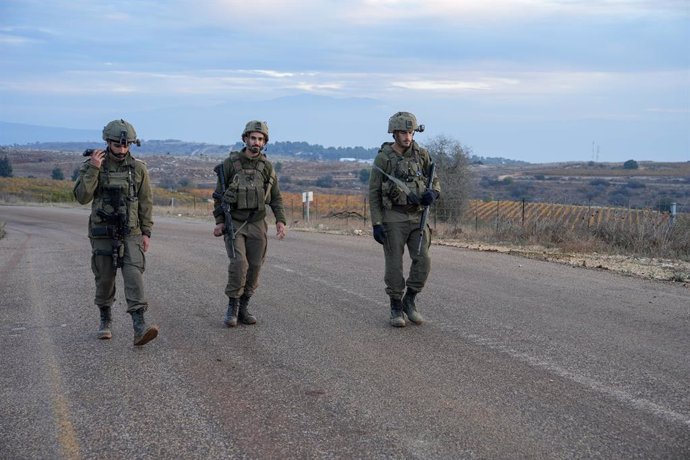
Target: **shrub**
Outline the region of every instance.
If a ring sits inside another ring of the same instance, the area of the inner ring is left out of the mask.
[[[646,188],[645,184],[641,182],[633,180],[630,180],[623,186],[630,189],[637,189]]]
[[[0,177],[11,177],[13,176],[12,171],[12,167],[11,163],[6,155],[5,154],[4,158],[0,159]]]
[[[599,178],[589,181],[589,185],[594,186],[601,186],[608,187],[610,184],[611,183],[607,180]]]
[[[65,179],[63,171],[58,167],[56,167],[52,170],[51,177],[54,180],[63,180]]]
[[[639,167],[639,163],[632,159],[630,159],[623,163],[623,168],[629,170],[634,169],[638,169]]]
[[[331,188],[335,186],[335,184],[333,176],[329,174],[328,174],[318,178],[315,183],[316,186],[326,188]]]

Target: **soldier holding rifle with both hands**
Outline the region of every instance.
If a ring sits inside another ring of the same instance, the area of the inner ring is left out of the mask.
[[[369,182],[370,211],[375,241],[383,245],[385,260],[385,291],[390,299],[390,324],[395,327],[404,327],[407,320],[415,324],[422,324],[424,320],[416,304],[416,297],[422,290],[430,272],[431,262],[429,251],[431,231],[426,221],[429,206],[440,198],[440,182],[434,175],[434,166],[427,150],[419,146],[414,140],[414,132],[424,132],[424,126],[418,124],[415,116],[408,112],[398,112],[389,118],[388,131],[395,141],[383,143],[375,159]],[[409,275],[406,280],[403,271],[403,256],[406,245],[411,259]]]

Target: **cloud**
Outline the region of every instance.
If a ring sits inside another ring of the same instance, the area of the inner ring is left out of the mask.
[[[433,19],[443,22],[456,21],[471,23],[475,21],[490,22],[509,20],[510,21],[541,18],[553,15],[597,16],[601,15],[621,17],[620,15],[632,16],[642,14],[660,14],[666,12],[688,15],[687,1],[679,0],[635,0],[631,1],[609,0],[592,1],[588,0],[427,0],[422,2],[414,0],[360,0],[352,4],[344,16],[352,22],[362,24],[374,24],[384,22],[414,20],[423,21]]]
[[[247,71],[249,72],[276,78],[283,78],[294,77],[296,74],[293,72],[281,72],[273,70],[255,70],[251,71]]]
[[[338,83],[317,84],[311,83],[301,82],[294,85],[294,88],[307,92],[314,93],[329,93],[343,89],[343,85]]]
[[[391,86],[405,89],[409,89],[419,91],[465,91],[469,90],[473,91],[478,90],[488,90],[492,87],[488,83],[484,82],[451,81],[437,80],[426,80],[424,81],[395,81],[391,83]]]
[[[674,107],[676,108],[668,107],[666,108],[656,107],[646,109],[646,111],[654,113],[678,114],[690,114],[690,107]]]
[[[51,95],[80,94],[125,94],[138,95],[144,100],[149,97],[201,97],[200,101],[219,101],[245,98],[249,95],[258,100],[265,100],[294,93],[295,91],[339,97],[365,97],[393,102],[401,97],[416,99],[432,98],[439,99],[460,97],[486,101],[496,98],[515,101],[531,99],[533,103],[554,98],[603,97],[628,91],[633,94],[660,93],[659,87],[671,92],[687,91],[686,73],[682,71],[648,72],[641,73],[586,71],[524,71],[514,70],[468,71],[444,69],[441,79],[437,74],[338,72],[283,72],[272,69],[205,70],[174,72],[150,72],[122,70],[106,62],[94,70],[70,71],[46,75],[37,74],[21,79],[0,77],[0,90],[15,93]]]
[[[37,41],[23,36],[15,35],[0,33],[0,45],[16,46],[23,45]]]

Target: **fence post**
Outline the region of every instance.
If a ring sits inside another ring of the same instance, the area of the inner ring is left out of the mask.
[[[365,193],[363,196],[363,225],[366,226],[367,222],[368,215],[367,214],[367,196]]]
[[[676,215],[676,211],[677,203],[674,202],[670,204],[670,222],[673,226],[673,224],[675,221]]]
[[[495,223],[496,229],[496,233],[498,233],[499,225],[499,214],[500,200],[497,200],[496,205],[496,225]]]
[[[591,199],[589,199],[588,202],[587,221],[587,228],[589,231],[590,227],[590,224],[592,216],[591,213]]]
[[[349,228],[349,195],[346,195],[345,201],[346,217],[346,228],[350,229]]]

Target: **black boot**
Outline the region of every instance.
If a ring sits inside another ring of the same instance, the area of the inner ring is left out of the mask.
[[[417,294],[417,292],[408,288],[402,300],[403,308],[404,311],[410,321],[418,325],[423,323],[424,320],[420,313],[417,311],[415,303],[415,297]]]
[[[134,330],[134,346],[140,346],[145,344],[156,338],[158,334],[158,326],[154,325],[147,325],[144,318],[144,310],[140,309],[131,313]]]
[[[103,340],[112,338],[111,327],[112,319],[111,310],[111,306],[99,306],[100,314],[100,323],[98,331],[98,338]]]
[[[248,311],[248,306],[250,297],[243,295],[239,298],[239,309],[238,318],[240,322],[247,325],[251,325],[257,322],[256,318]]]
[[[390,320],[390,324],[395,327],[405,327],[406,325],[403,312],[403,307],[401,299],[395,299],[391,297],[390,302],[391,309]]]
[[[230,297],[224,322],[227,327],[233,327],[237,326],[238,320],[239,298],[231,298]]]

